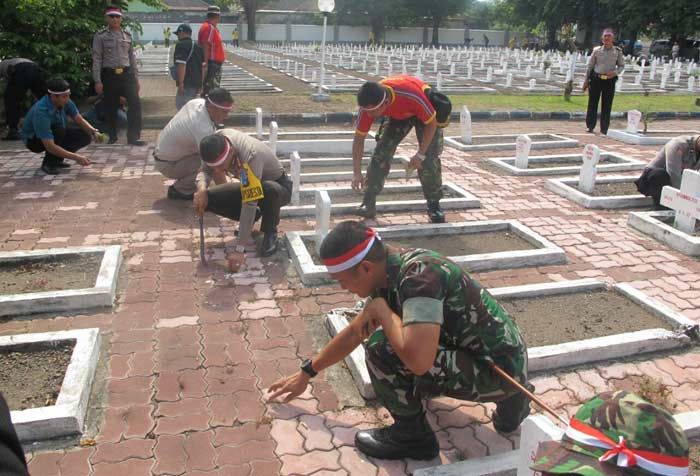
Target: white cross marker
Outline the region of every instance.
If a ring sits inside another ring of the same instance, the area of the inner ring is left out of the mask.
[[[642,117],[642,113],[637,110],[631,110],[627,112],[628,120],[627,127],[626,131],[630,133],[637,134],[639,129],[638,128]]]
[[[674,227],[683,232],[691,235],[694,234],[696,221],[700,219],[700,172],[689,169],[683,171],[680,190],[674,188],[670,186],[663,187],[660,202],[663,205],[675,211]]]
[[[531,148],[532,141],[528,135],[519,135],[516,140],[516,150],[515,167],[522,169],[527,169],[528,165],[528,159]]]
[[[315,226],[315,237],[316,251],[320,256],[320,251],[321,245],[329,230],[331,210],[331,203],[329,195],[326,190],[315,190],[315,217],[316,221]]]
[[[470,112],[467,107],[468,106],[464,106],[460,112],[460,124],[461,138],[463,143],[468,144],[472,144],[472,131],[471,116]]]
[[[262,109],[258,107],[259,108],[255,108],[256,114],[256,135],[259,140],[261,140],[263,136],[263,116]]]
[[[590,194],[594,189],[597,170],[596,167],[600,158],[600,149],[595,145],[589,144],[585,146],[583,153],[583,162],[579,178],[578,187],[580,191]]]

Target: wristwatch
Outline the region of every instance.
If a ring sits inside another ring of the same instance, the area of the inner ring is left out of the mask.
[[[312,360],[310,359],[306,359],[302,362],[301,369],[304,373],[305,373],[311,378],[315,377],[318,373],[313,369],[312,364]]]

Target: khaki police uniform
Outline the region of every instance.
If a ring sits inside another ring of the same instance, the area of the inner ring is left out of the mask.
[[[598,45],[593,51],[588,63],[586,80],[589,86],[589,97],[586,120],[587,128],[591,131],[596,127],[598,104],[601,100],[600,131],[606,135],[610,122],[610,116],[617,78],[624,70],[624,55],[621,48],[614,46],[607,48]],[[615,71],[615,75],[607,75],[610,71]]]
[[[116,141],[117,135],[116,123],[120,97],[125,97],[128,104],[127,119],[128,123],[127,132],[127,142],[132,143],[140,139],[142,124],[141,106],[138,90],[138,73],[132,36],[129,32],[123,30],[113,31],[108,28],[104,28],[95,34],[93,39],[92,54],[93,65],[92,70],[94,82],[103,84],[106,121],[110,137],[110,143]]]

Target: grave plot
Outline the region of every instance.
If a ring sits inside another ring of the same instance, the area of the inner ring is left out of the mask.
[[[496,150],[515,150],[516,144],[517,134],[500,134],[496,135],[477,135],[471,136],[471,140],[467,140],[462,136],[453,136],[445,137],[445,144],[463,151]],[[543,133],[527,133],[532,141],[532,149],[544,149],[574,147],[578,146],[578,141],[557,134]]]
[[[627,284],[619,284],[609,287],[605,282],[593,279],[569,281],[489,289],[490,294],[503,305],[517,323],[528,346],[529,368],[531,372],[556,370],[565,367],[677,348],[692,344],[689,335],[697,331],[697,324]],[[374,393],[369,380],[364,358],[364,350],[361,346],[345,359],[361,394],[366,398],[374,398]],[[327,314],[326,323],[332,336],[344,329],[361,308],[359,303],[354,309],[336,309]]]
[[[348,155],[352,156],[352,146],[355,135],[354,131],[315,131],[279,132],[277,124],[274,120],[270,124],[270,132],[262,135],[261,141],[267,139],[266,143],[279,155],[286,155],[296,151],[302,154]],[[365,138],[364,153],[370,153],[374,150],[375,142],[372,135]]]
[[[277,93],[283,90],[279,88],[244,69],[236,65],[227,62],[222,66],[221,87],[227,90],[232,94],[259,93]]]
[[[642,118],[642,113],[637,110],[630,110],[627,114],[628,123],[626,130],[616,129],[609,129],[607,136],[625,143],[637,145],[663,145],[675,137],[683,135],[697,135],[700,131],[683,131],[663,130],[639,131],[639,125]]]
[[[385,186],[377,198],[376,208],[379,213],[386,212],[393,213],[407,211],[425,210],[426,204],[420,184],[406,184],[396,185],[390,184]],[[331,209],[331,214],[350,214],[361,204],[363,193],[354,191],[350,186],[326,188],[332,204]],[[480,202],[475,196],[456,185],[450,182],[443,182],[443,188],[444,198],[440,201],[441,207],[445,210],[472,208],[480,208]],[[286,206],[281,209],[281,217],[302,216],[313,216],[315,212],[315,189],[300,189],[299,194],[299,203]]]
[[[353,161],[351,157],[302,157],[300,160],[300,183],[312,183],[342,181],[350,181],[353,177]],[[409,157],[399,156],[395,156],[392,162],[392,168],[387,176],[388,179],[398,179],[406,177],[405,168],[409,161]],[[291,176],[291,159],[280,159],[280,163]],[[362,168],[365,172],[370,161],[369,156],[362,159]]]
[[[490,221],[437,224],[430,224],[419,226],[396,226],[377,229],[385,243],[398,248],[423,248],[435,250],[446,256],[459,265],[471,271],[478,271],[559,264],[566,263],[566,256],[563,250],[519,222],[514,220],[496,220]],[[286,232],[289,252],[302,282],[307,286],[330,282],[330,278],[316,251],[318,231]]]
[[[672,210],[668,211],[634,212],[629,214],[628,222],[632,227],[689,256],[700,256],[700,193],[700,172],[687,169],[683,173],[680,190],[667,186],[663,188],[660,203]]]
[[[550,179],[546,181],[545,187],[553,192],[587,208],[600,209],[616,209],[649,207],[653,205],[652,199],[639,193],[634,182],[638,176],[608,176],[595,179],[595,188],[590,192],[586,192],[580,187],[578,178],[572,178]]]
[[[137,51],[136,57],[139,64],[139,75],[159,76],[168,75],[169,73],[168,67],[169,59],[169,48],[157,47],[146,45],[145,49]]]
[[[9,316],[48,312],[53,312],[112,306],[115,296],[121,256],[120,246],[81,247],[0,253],[0,316]]]
[[[25,444],[66,436],[79,436],[83,430],[90,392],[99,355],[100,331],[96,328],[54,332],[0,336],[0,386],[11,410],[11,419],[21,442]]]
[[[519,167],[517,157],[503,157],[487,158],[487,162],[512,175],[525,176],[558,175],[575,173],[580,171],[583,164],[583,153],[576,153],[572,154],[544,155],[527,156],[526,167]],[[646,166],[644,162],[612,152],[602,151],[600,155],[600,161],[597,167],[598,171],[603,172],[642,170]]]

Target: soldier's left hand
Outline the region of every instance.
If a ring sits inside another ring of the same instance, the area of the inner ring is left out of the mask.
[[[309,380],[309,376],[302,371],[299,371],[294,374],[283,378],[271,385],[267,391],[268,394],[267,401],[271,401],[282,395],[287,394],[287,396],[283,398],[283,402],[288,402],[302,394],[308,385]]]
[[[418,170],[421,170],[423,165],[423,161],[418,157],[419,153],[416,153],[410,160],[410,164],[411,168]]]

